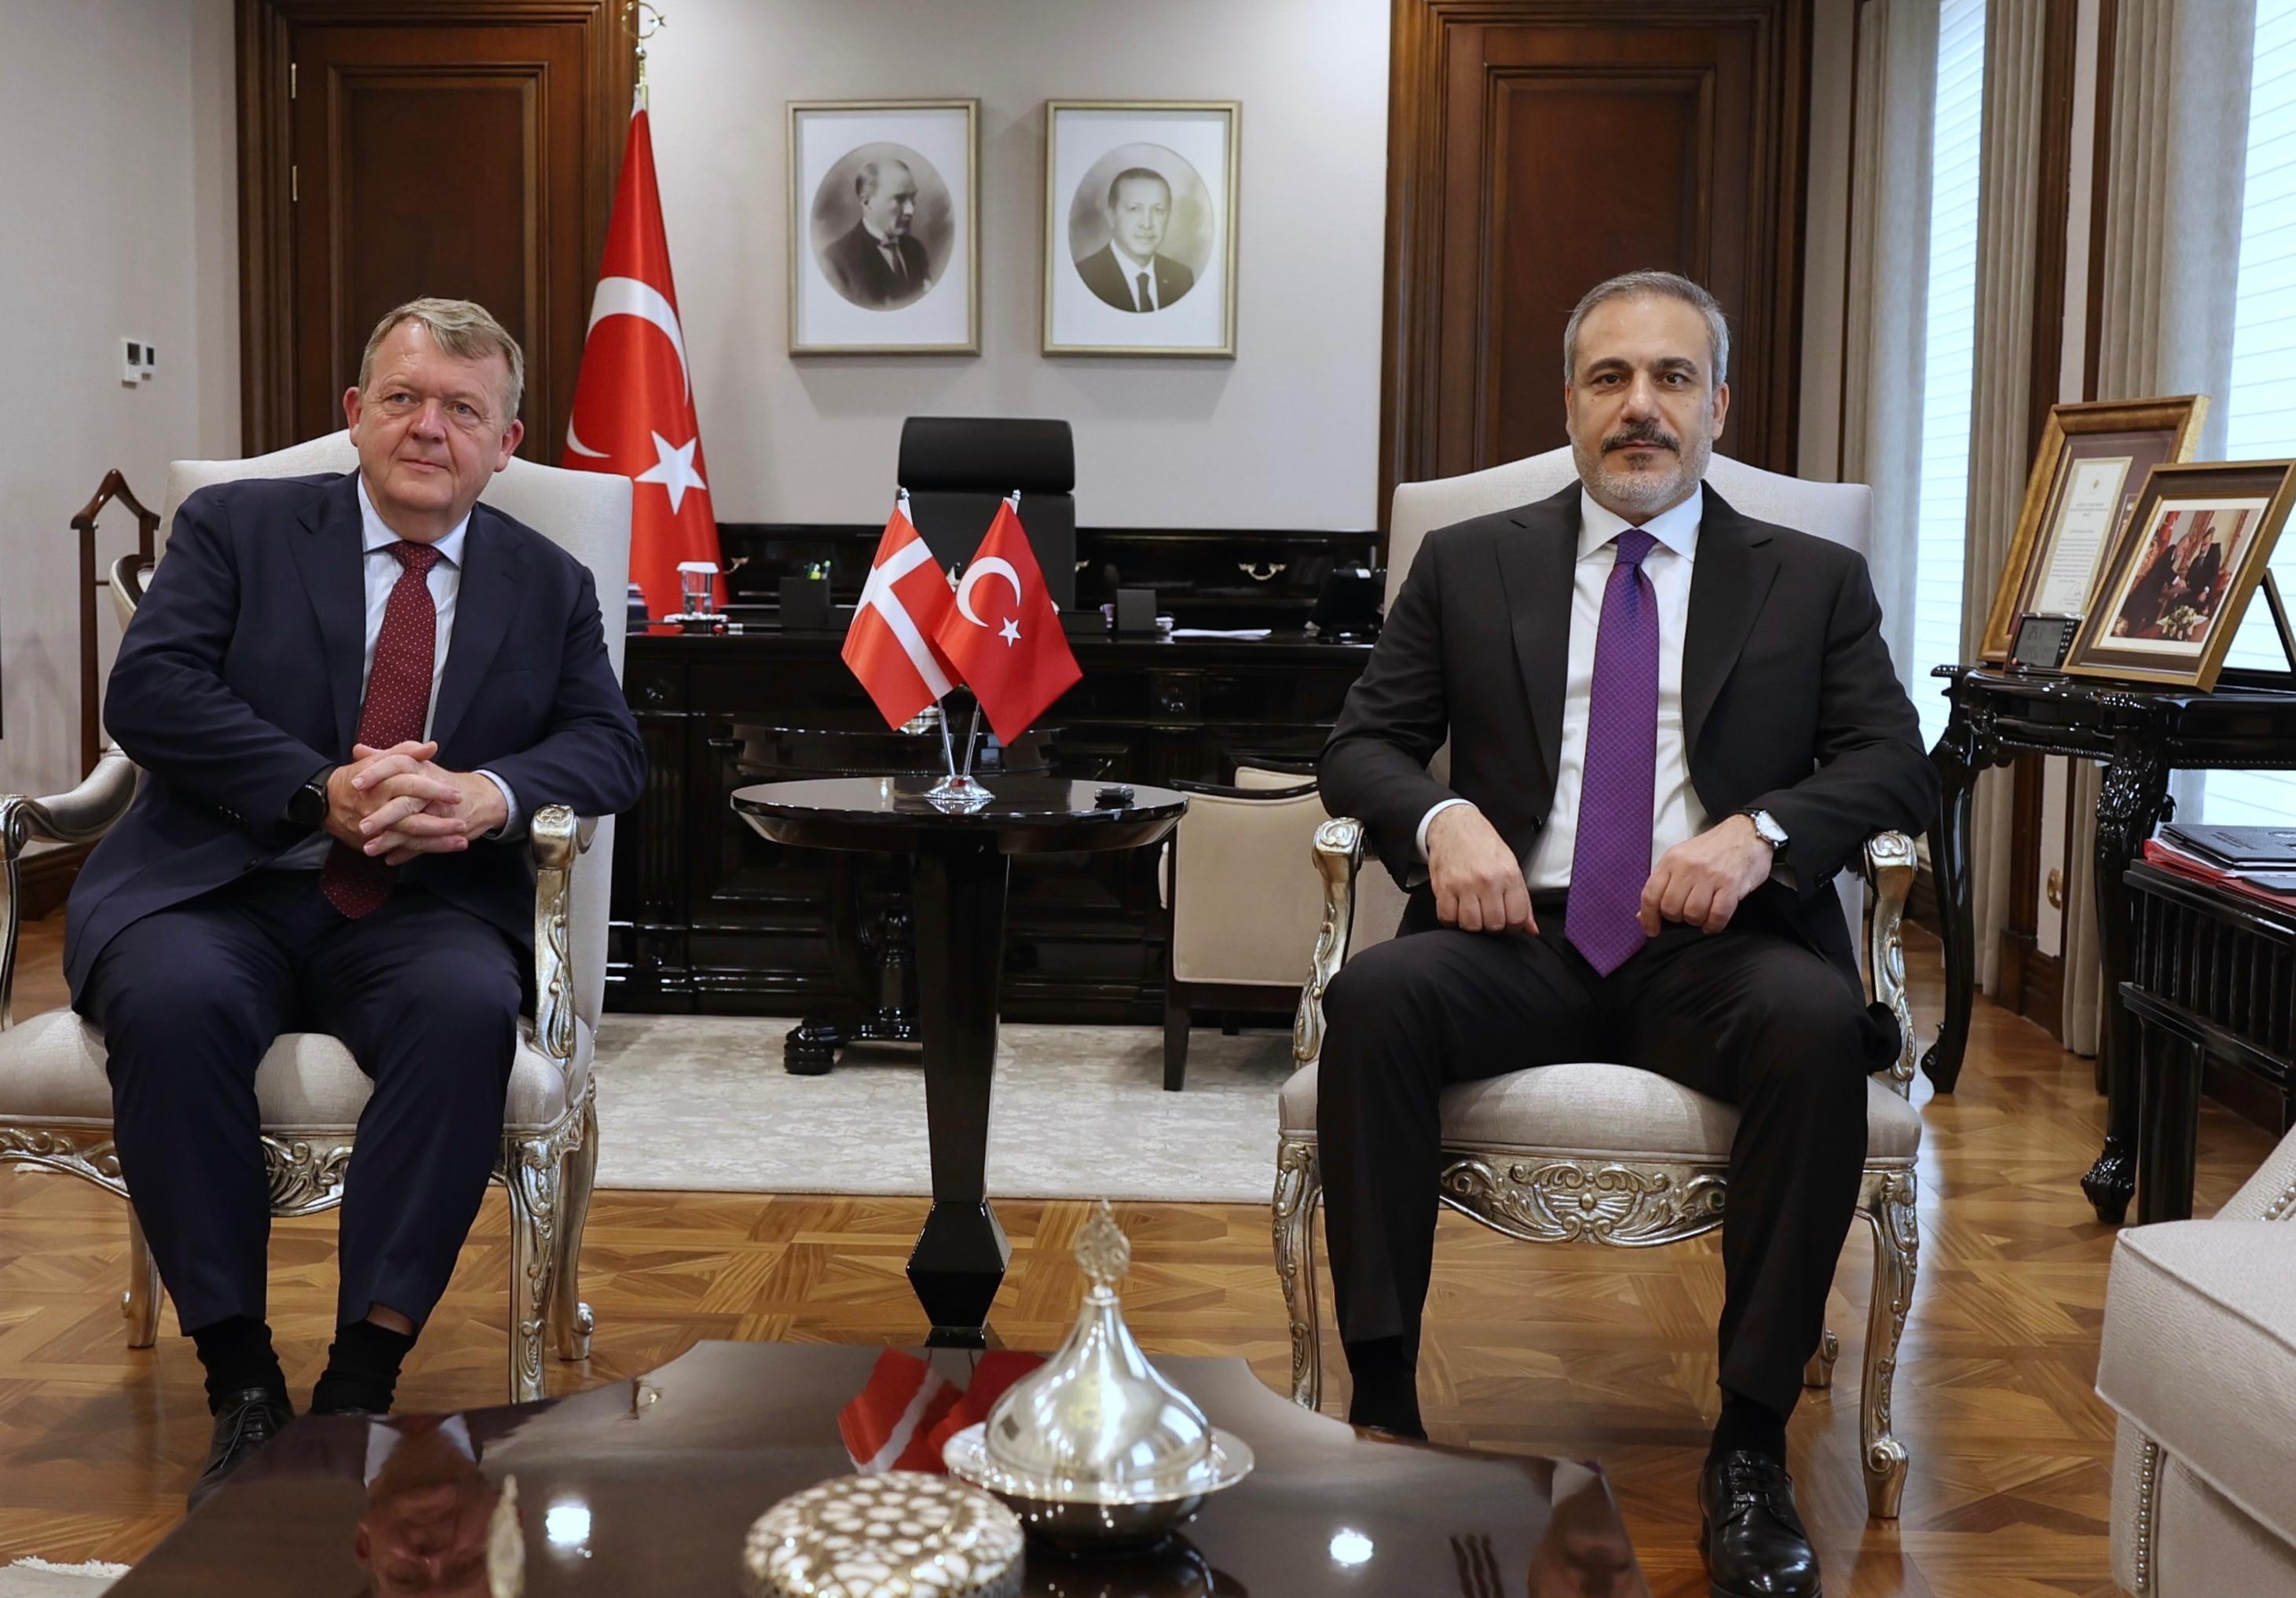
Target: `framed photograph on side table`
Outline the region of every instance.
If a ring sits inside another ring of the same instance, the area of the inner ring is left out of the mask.
[[[2078,618],[2086,613],[2100,561],[2115,529],[2125,521],[2151,468],[2188,460],[2196,446],[2209,402],[2204,395],[2061,405],[2052,407],[1982,637],[1980,658],[1993,664],[2010,660],[2021,619],[2029,615]]]
[[[1233,358],[1235,346],[1236,250],[1240,104],[1233,102],[1046,102],[1043,351],[1047,355],[1122,355]]]
[[[978,353],[977,100],[791,102],[788,105],[790,347],[791,354]]]
[[[2065,661],[2073,674],[2211,690],[2249,602],[2266,571],[2274,544],[2296,499],[2296,461],[2181,463],[2156,467],[2144,483],[2132,515],[2110,545],[2087,613]]]

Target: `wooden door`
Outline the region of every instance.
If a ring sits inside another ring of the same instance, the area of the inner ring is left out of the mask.
[[[375,321],[391,307],[423,294],[472,299],[490,308],[523,346],[527,363],[524,455],[554,463],[563,438],[627,124],[633,60],[618,0],[241,0],[244,423],[250,454],[324,433],[341,425],[340,403]]]
[[[1731,323],[1733,406],[1725,452],[1775,471],[1793,468],[1809,0],[1657,0],[1625,10],[1608,0],[1394,0],[1381,516],[1395,483],[1467,472],[1564,444],[1561,345],[1568,314],[1586,290],[1607,276],[1640,267],[1677,270],[1705,284],[1720,300]]]

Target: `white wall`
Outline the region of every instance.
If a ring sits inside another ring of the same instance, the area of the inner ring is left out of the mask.
[[[69,520],[115,465],[146,504],[158,508],[169,458],[236,454],[238,437],[236,193],[230,0],[0,0],[0,304],[8,309],[0,343],[0,791],[51,792],[78,779],[78,551]],[[118,379],[121,336],[150,339],[160,353],[157,376],[131,389]],[[100,565],[133,547],[133,520],[116,506],[98,527]],[[108,604],[98,607],[108,668],[111,635]]]
[[[651,46],[652,114],[665,216],[717,512],[721,520],[873,521],[888,506],[901,421],[912,413],[1067,417],[1077,430],[1078,520],[1082,524],[1354,529],[1375,524],[1390,12],[1382,0],[685,0]],[[1043,103],[1048,98],[1231,99],[1242,102],[1237,356],[1233,361],[1044,356],[1039,353]],[[980,111],[981,352],[978,356],[790,357],[786,290],[786,102],[791,99],[979,97]]]

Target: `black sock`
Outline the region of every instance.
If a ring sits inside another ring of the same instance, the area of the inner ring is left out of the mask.
[[[275,1394],[283,1404],[287,1401],[285,1380],[272,1345],[270,1327],[250,1316],[235,1316],[192,1331],[191,1335],[206,1373],[206,1388],[211,1414],[218,1411],[224,1395],[261,1387]]]
[[[1784,1466],[1787,1458],[1785,1418],[1760,1402],[1725,1389],[1725,1398],[1710,1451],[1710,1460],[1736,1450],[1752,1451]]]
[[[1406,1352],[1401,1337],[1393,1337],[1345,1344],[1345,1353],[1353,1381],[1349,1418],[1352,1425],[1377,1428],[1407,1437],[1423,1438],[1426,1436],[1419,1411],[1415,1379],[1415,1361]]]
[[[400,1368],[416,1340],[364,1319],[338,1328],[325,1369],[312,1395],[313,1413],[356,1409],[385,1414],[390,1408]]]

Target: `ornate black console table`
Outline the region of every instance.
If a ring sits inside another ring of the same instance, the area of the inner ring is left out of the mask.
[[[1952,707],[1948,725],[1931,754],[1944,780],[1939,815],[1930,833],[1943,933],[1947,1008],[1939,1036],[1923,1058],[1923,1069],[1940,1092],[1952,1092],[1964,1059],[1974,990],[1975,940],[1970,882],[1969,828],[1972,798],[1978,774],[2023,751],[2095,759],[2106,764],[2097,816],[2095,875],[2106,1008],[2101,1047],[2110,1105],[2105,1146],[2081,1185],[2102,1221],[2119,1225],[2136,1189],[2139,1080],[2136,1037],[2120,989],[2131,974],[2130,914],[2123,877],[2158,824],[2172,815],[2167,786],[2171,770],[2296,768],[2296,690],[2259,674],[2226,672],[2213,692],[2139,687],[2054,675],[1955,666],[1939,668]]]

